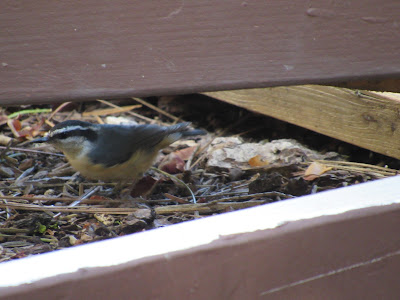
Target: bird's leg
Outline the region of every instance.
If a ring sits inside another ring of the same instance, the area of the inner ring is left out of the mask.
[[[144,203],[143,204],[143,199],[139,198],[135,198],[131,196],[132,192],[136,186],[136,185],[138,182],[137,178],[136,180],[135,178],[132,183],[126,188],[121,191],[120,194],[121,199],[130,201],[132,206],[134,207],[141,208],[149,209],[149,206]]]
[[[113,189],[114,192],[117,193],[121,191],[122,191],[123,187],[126,185],[126,181],[121,181],[117,182]]]
[[[123,199],[132,199],[131,194],[136,185],[138,181],[136,178],[125,188],[123,189],[121,188],[127,185],[127,181],[122,182],[118,183],[121,184],[118,191],[120,192],[120,197]],[[116,186],[115,188],[117,188]]]

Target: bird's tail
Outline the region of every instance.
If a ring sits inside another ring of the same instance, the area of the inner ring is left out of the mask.
[[[179,123],[168,127],[168,130],[171,134],[176,133],[181,133],[182,136],[188,136],[205,135],[207,132],[205,130],[199,129],[191,129],[189,128],[191,124],[190,122],[186,122],[184,123]]]

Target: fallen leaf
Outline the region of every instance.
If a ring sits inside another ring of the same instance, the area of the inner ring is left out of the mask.
[[[303,178],[306,180],[311,181],[319,177],[323,174],[333,169],[331,168],[333,167],[328,167],[325,165],[318,162],[312,162],[306,170],[305,170]]]
[[[7,123],[15,137],[19,138],[22,137],[29,137],[31,138],[37,136],[41,131],[40,129],[44,122],[44,118],[42,118],[41,121],[31,126],[28,126],[24,128],[22,128],[22,123],[17,119],[8,119]]]
[[[0,117],[0,126],[7,124],[8,118],[7,114],[6,116],[3,112],[1,112]]]
[[[28,137],[33,138],[37,136],[42,133],[41,126],[45,123],[45,119],[43,118],[41,118],[41,120],[31,126],[28,126],[22,129],[21,129],[19,133],[20,137]]]
[[[145,220],[152,220],[153,218],[152,212],[151,209],[147,208],[141,208],[132,213],[132,217],[133,216],[138,219]]]
[[[137,232],[142,230],[146,228],[147,224],[145,221],[138,219],[134,217],[130,217],[129,219],[127,218],[123,221],[120,227],[121,227],[121,232],[125,233],[123,234],[128,234]]]
[[[144,176],[136,183],[131,193],[131,196],[134,197],[138,197],[145,194],[151,190],[155,184],[156,184],[157,180],[150,176]]]
[[[15,137],[17,137],[17,138],[21,136],[19,132],[20,131],[22,127],[21,122],[17,119],[9,119],[7,122],[7,124],[11,130]]]
[[[93,238],[87,234],[85,233],[83,233],[80,238],[80,241],[86,242],[94,240],[93,239]]]
[[[20,170],[24,171],[33,166],[34,160],[31,158],[27,158],[25,159],[20,163],[19,168]]]
[[[0,177],[6,177],[4,178],[12,177],[14,176],[14,172],[13,169],[9,168],[10,167],[0,166]]]
[[[110,226],[114,224],[115,220],[115,218],[113,216],[108,214],[103,214],[98,213],[94,214],[94,216],[97,220],[106,226]]]
[[[195,151],[197,147],[198,146],[193,146],[178,150],[173,153],[183,160],[187,160],[192,156]]]
[[[172,153],[160,164],[159,169],[170,174],[175,174],[180,173],[184,171],[185,163],[183,159],[176,154]]]
[[[69,244],[72,245],[72,246],[77,244],[78,242],[78,240],[74,237],[76,236],[70,235],[68,236],[69,240]]]
[[[8,145],[8,144],[13,138],[6,136],[2,134],[0,134],[0,145],[4,145],[4,146]]]
[[[250,158],[248,162],[250,166],[254,167],[258,167],[265,166],[269,164],[269,162],[263,159],[260,155],[253,156],[255,157]]]
[[[107,201],[111,199],[104,196],[98,195],[94,195],[92,196],[88,199],[93,200],[102,200]]]

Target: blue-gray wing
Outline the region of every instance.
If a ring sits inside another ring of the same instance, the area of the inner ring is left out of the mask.
[[[118,126],[114,125],[101,125],[103,134],[99,134],[98,144],[99,148],[97,151],[89,153],[88,155],[92,162],[96,164],[101,164],[108,167],[123,163],[130,159],[133,154],[138,151],[158,151],[182,137],[182,133],[188,131],[189,123],[181,123],[167,127],[155,125]]]

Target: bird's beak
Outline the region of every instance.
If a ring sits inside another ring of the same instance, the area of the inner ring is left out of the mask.
[[[43,137],[31,140],[26,141],[22,143],[18,144],[18,146],[22,146],[29,145],[33,143],[43,143],[48,141],[50,139],[46,136],[44,137]]]
[[[48,142],[49,138],[46,136],[44,137],[43,137],[31,140],[31,141],[28,142],[30,143],[41,143]]]

